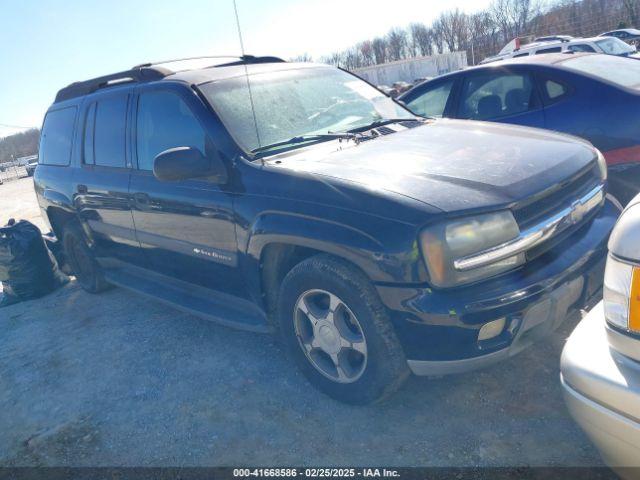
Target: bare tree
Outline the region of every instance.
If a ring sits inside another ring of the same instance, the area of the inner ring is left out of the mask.
[[[313,57],[307,53],[305,52],[306,53],[290,58],[291,63],[292,62],[313,62]]]
[[[377,64],[381,64],[387,62],[387,42],[385,38],[377,37],[372,41],[372,47],[374,52],[375,62]]]
[[[391,61],[400,60],[406,57],[407,39],[407,35],[405,30],[398,28],[392,28],[387,35],[387,40],[389,57]]]
[[[365,66],[367,66],[375,64],[375,54],[372,40],[367,40],[362,42],[357,46],[359,50],[362,61]]]
[[[409,26],[412,48],[415,57],[417,55],[425,56],[432,55],[433,51],[432,34],[429,28],[423,24],[419,23],[414,23]]]

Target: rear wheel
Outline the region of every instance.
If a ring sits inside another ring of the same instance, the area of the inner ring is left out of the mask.
[[[111,287],[105,280],[99,266],[87,244],[85,237],[80,227],[75,224],[70,224],[65,227],[63,234],[63,245],[67,261],[80,286],[85,290],[91,293],[98,293]]]
[[[389,321],[387,312],[366,276],[346,263],[327,255],[319,255],[301,262],[289,272],[281,285],[278,312],[281,333],[288,352],[303,373],[311,383],[326,394],[343,402],[354,404],[365,404],[380,400],[396,390],[408,376],[409,371],[402,350]]]

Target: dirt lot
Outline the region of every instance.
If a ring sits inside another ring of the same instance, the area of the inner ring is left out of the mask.
[[[560,349],[578,319],[566,321],[560,332],[508,362],[485,371],[438,379],[411,378],[403,390],[382,405],[361,408],[342,405],[316,392],[292,369],[272,337],[230,330],[117,288],[95,297],[84,292],[74,282],[44,298],[0,309],[0,465],[146,466],[281,465],[496,466],[533,465],[601,466],[599,455],[571,419],[562,400],[558,369]],[[10,216],[35,220],[37,213],[31,178],[0,186],[2,223]]]

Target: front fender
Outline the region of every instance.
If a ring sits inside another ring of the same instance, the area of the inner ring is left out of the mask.
[[[334,255],[350,262],[358,267],[374,282],[409,283],[424,280],[424,273],[419,266],[423,264],[420,260],[415,227],[386,219],[356,213],[348,224],[304,215],[299,213],[279,212],[265,212],[254,221],[249,230],[245,257],[259,262],[264,248],[268,245],[278,243],[309,248]]]

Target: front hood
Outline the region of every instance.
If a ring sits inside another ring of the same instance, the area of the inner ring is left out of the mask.
[[[380,193],[387,191],[406,196],[448,212],[514,204],[571,177],[596,158],[596,153],[589,143],[576,138],[537,129],[494,123],[451,120],[436,120],[421,126],[363,142],[356,146],[351,142],[329,142],[269,158],[268,162],[293,170],[357,183],[372,191]]]

